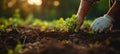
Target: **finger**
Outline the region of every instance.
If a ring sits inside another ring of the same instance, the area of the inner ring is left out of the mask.
[[[96,28],[96,26],[93,26],[92,29],[94,32]]]
[[[99,32],[100,33],[104,30],[102,29],[100,29]]]
[[[96,32],[98,32],[100,28],[100,24],[98,23],[96,23],[94,24],[92,29]]]
[[[95,30],[94,28],[95,32],[98,32],[100,28],[99,26],[96,26]]]
[[[90,27],[89,30],[90,31],[93,29]]]
[[[94,23],[91,25],[92,30],[95,30],[96,26],[96,22],[92,22]]]
[[[90,27],[90,29],[92,29],[93,31],[94,25],[93,23]]]
[[[96,25],[96,21],[95,21],[91,24],[90,28],[91,27],[92,30]]]
[[[100,34],[104,29],[104,26],[101,25],[99,31]]]

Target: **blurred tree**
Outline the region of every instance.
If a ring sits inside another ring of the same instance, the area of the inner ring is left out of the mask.
[[[50,1],[46,0],[48,1],[44,0],[43,1],[43,3],[41,9],[42,9],[40,15],[39,14],[40,18],[42,15],[43,19],[53,20],[51,19],[57,19],[61,17],[65,18],[70,17],[71,17],[72,14],[76,14],[77,12],[77,8],[78,10],[80,0],[48,0]]]
[[[1,14],[0,12],[0,17],[4,17],[2,16],[7,17],[12,17],[16,10],[19,10],[20,12],[21,17],[25,18],[27,16],[30,14],[34,14],[34,13],[39,11],[40,8],[35,5],[31,5],[27,3],[27,0],[0,0],[1,1],[0,6],[0,10]]]
[[[35,18],[40,18],[44,20],[50,20],[57,19],[61,17],[65,18],[70,17],[71,17],[72,14],[76,14],[79,6],[80,0],[40,0],[42,1],[41,4],[41,5],[32,4],[34,3],[33,2],[35,2],[39,4],[38,2],[40,2],[39,0],[0,0],[0,17],[12,17],[16,10],[19,10],[20,14],[22,18],[26,18],[29,14],[33,14]],[[94,18],[98,16],[103,15],[106,11],[107,13],[108,7],[108,0],[100,0],[102,1],[98,3],[93,5],[93,6],[90,10],[87,16],[85,17],[88,18]],[[30,2],[31,2],[32,2],[31,4]]]
[[[92,19],[102,16],[108,11],[109,5],[109,0],[101,0],[101,1],[95,4],[93,4],[92,8],[91,8],[86,17],[88,19]]]
[[[61,17],[65,17],[63,18],[70,17],[71,17],[72,14],[76,14],[78,9],[80,0],[60,0],[61,4],[57,9],[58,13],[60,16]]]

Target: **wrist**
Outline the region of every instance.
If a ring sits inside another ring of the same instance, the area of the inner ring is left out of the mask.
[[[114,22],[114,17],[113,19],[110,15],[106,14],[103,16],[108,19],[113,22]]]
[[[77,18],[85,18],[83,16],[79,15],[77,15]]]

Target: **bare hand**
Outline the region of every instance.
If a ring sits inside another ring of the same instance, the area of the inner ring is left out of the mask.
[[[82,18],[78,16],[77,19],[77,29],[80,30],[80,28],[82,25],[84,21],[84,18]]]

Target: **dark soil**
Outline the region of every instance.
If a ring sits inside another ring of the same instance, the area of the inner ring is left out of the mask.
[[[19,52],[15,52],[15,54],[120,54],[120,30],[113,30],[109,32],[98,34],[91,34],[87,32],[83,31],[77,32],[78,33],[74,32],[63,32],[57,31],[51,32],[47,31],[47,32],[39,30],[41,29],[39,28],[22,27],[15,27],[11,26],[9,27],[3,31],[0,31],[0,54],[7,54],[9,49],[14,49],[18,43],[19,40],[24,46]]]

